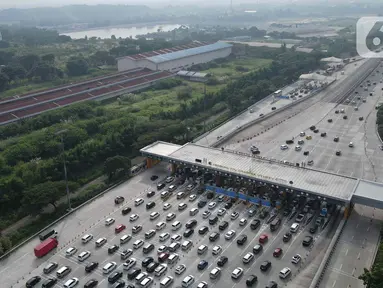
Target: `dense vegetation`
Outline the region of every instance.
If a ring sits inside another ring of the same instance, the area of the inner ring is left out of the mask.
[[[376,121],[378,133],[381,139],[383,139],[383,107],[380,102],[378,105],[380,105],[378,110],[377,113],[377,119]]]
[[[383,285],[383,243],[381,242],[378,248],[377,254],[375,260],[375,261],[370,271],[366,268],[364,268],[364,273],[358,277],[361,281],[362,280],[364,285],[369,288],[381,288]]]

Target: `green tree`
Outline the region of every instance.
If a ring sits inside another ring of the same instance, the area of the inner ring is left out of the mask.
[[[22,204],[28,212],[34,215],[41,213],[42,209],[51,204],[56,210],[56,203],[61,197],[64,193],[62,183],[49,181],[42,183],[38,184],[27,190],[24,194]]]
[[[69,76],[77,76],[86,75],[89,71],[89,67],[88,63],[85,58],[81,57],[77,57],[79,58],[70,58],[66,65],[67,71]]]
[[[117,156],[110,157],[106,159],[104,166],[104,171],[108,176],[109,180],[111,180],[119,171],[123,171],[123,172],[126,176],[129,172],[131,167],[131,163],[129,158],[117,155]]]
[[[55,55],[51,53],[49,54],[43,55],[41,58],[41,60],[50,64],[54,64],[55,60]]]
[[[3,91],[7,89],[9,81],[9,76],[8,78],[7,74],[0,72],[0,91]]]
[[[38,55],[32,54],[28,54],[20,57],[19,60],[20,63],[27,72],[28,73],[29,73],[37,66],[40,61],[40,57]]]
[[[190,87],[188,85],[187,87],[183,87],[179,89],[178,88],[177,94],[177,98],[180,100],[187,100],[191,98],[192,96],[192,91]]]
[[[4,253],[5,252],[9,250],[12,248],[12,244],[11,240],[8,237],[2,236],[0,238],[0,245],[3,249]]]

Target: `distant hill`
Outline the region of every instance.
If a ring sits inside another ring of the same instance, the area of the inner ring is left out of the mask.
[[[153,16],[159,12],[143,5],[96,5],[92,6],[84,5],[69,5],[71,6],[57,7],[47,7],[24,9],[5,9],[0,11],[0,24],[10,24],[15,23],[24,25],[43,26],[47,26],[66,25],[76,23],[97,23],[110,22],[110,24],[124,24],[133,21]]]

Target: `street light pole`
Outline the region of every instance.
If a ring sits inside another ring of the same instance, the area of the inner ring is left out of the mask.
[[[62,150],[63,158],[64,175],[65,179],[66,191],[68,207],[68,211],[70,211],[72,210],[70,198],[70,193],[68,184],[67,173],[66,161],[65,150],[63,134],[64,133],[68,130],[61,130],[56,133],[56,135],[60,135],[61,139]]]

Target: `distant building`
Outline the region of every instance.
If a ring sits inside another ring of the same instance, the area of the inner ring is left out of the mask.
[[[212,44],[208,44],[203,42],[195,41],[190,44],[139,54],[118,58],[118,68],[119,72],[137,68],[148,68],[154,71],[158,70],[163,71],[175,72],[186,69],[194,65],[202,63],[206,63],[215,59],[227,57],[231,54],[233,45],[223,42],[217,42]]]
[[[209,75],[208,73],[197,72],[193,71],[188,71],[182,70],[177,73],[177,76],[184,78],[191,81],[198,82],[206,82]]]
[[[248,42],[252,40],[251,36],[238,36],[234,37],[227,38],[224,40],[235,41],[244,42]]]

